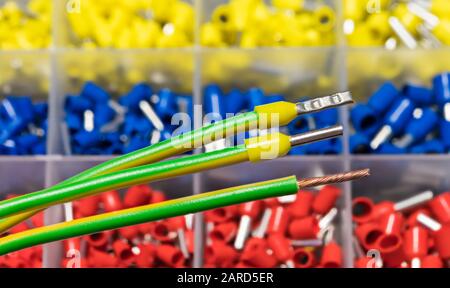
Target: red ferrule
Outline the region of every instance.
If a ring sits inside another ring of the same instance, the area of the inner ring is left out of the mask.
[[[148,204],[150,202],[152,191],[150,187],[146,185],[138,185],[130,188],[129,188],[125,194],[124,199],[124,204],[125,208],[128,208],[135,207]]]
[[[226,222],[216,225],[214,228],[210,233],[210,238],[214,241],[222,241],[227,243],[231,241],[235,238],[237,231],[238,228],[236,223],[234,222]]]
[[[135,255],[133,253],[132,248],[126,241],[120,240],[116,240],[112,245],[113,250],[115,254],[115,256],[119,261],[119,265],[122,267],[128,267],[134,261],[134,257]]]
[[[276,258],[281,262],[285,262],[293,258],[293,249],[291,245],[290,246],[290,241],[282,235],[280,234],[272,234],[267,238],[267,243],[269,247],[273,252]]]
[[[237,251],[231,246],[224,242],[220,241],[215,241],[217,242],[213,242],[210,246],[206,248],[206,254],[212,263],[213,263],[220,266],[224,263],[235,263],[239,257],[239,255]]]
[[[44,226],[44,213],[42,212],[40,212],[31,217],[31,221],[34,227],[36,227],[36,228]]]
[[[301,240],[302,239],[312,239],[316,238],[319,231],[318,222],[317,218],[313,216],[309,216],[309,217],[298,219],[293,220],[289,225],[288,230],[289,230],[289,234],[292,238]]]
[[[184,216],[176,216],[178,217],[174,217],[166,219],[167,224],[174,230],[179,229],[186,229],[186,221]]]
[[[4,261],[3,264],[5,267],[6,268],[27,268],[31,263],[17,256],[9,256],[11,257],[7,257]]]
[[[231,267],[237,263],[239,257],[239,253],[231,246],[221,241],[217,241],[212,243],[209,247],[207,247],[205,252],[205,256],[208,260],[208,263],[211,263],[218,267],[222,268]]]
[[[421,259],[421,268],[442,268],[444,267],[442,259],[437,255],[428,255]]]
[[[413,212],[408,216],[407,221],[406,223],[408,227],[412,227],[420,225],[420,224],[417,220],[418,215],[420,214],[424,214],[431,217],[431,212],[429,209],[423,208],[419,208]]]
[[[105,247],[108,243],[112,234],[112,232],[110,231],[102,231],[104,232],[100,232],[88,235],[85,238],[89,245],[90,245],[97,248]]]
[[[153,190],[152,193],[150,200],[150,202],[151,204],[158,203],[162,202],[166,200],[166,196],[165,196],[164,192],[157,190]]]
[[[357,197],[353,199],[352,204],[352,215],[353,221],[359,224],[366,223],[370,221],[371,221],[374,216],[373,214],[375,205],[371,199],[367,197]]]
[[[135,239],[139,236],[140,232],[138,226],[134,225],[136,226],[130,226],[119,228],[118,231],[119,235],[126,239],[131,241]]]
[[[371,222],[367,222],[369,223],[362,224],[356,227],[354,231],[355,235],[359,241],[359,242],[364,249],[368,250],[374,248],[377,241],[383,234],[383,231],[377,223]]]
[[[221,223],[230,221],[238,215],[238,206],[234,205],[230,206],[213,209],[208,211],[204,212],[205,217],[205,221],[211,223]]]
[[[437,196],[429,202],[429,206],[432,212],[436,218],[440,223],[445,224],[450,222],[450,192],[446,192]]]
[[[183,255],[181,251],[176,247],[169,245],[163,244],[165,245],[160,245],[156,250],[156,254],[158,258],[159,259],[165,264],[170,267],[179,267],[183,265],[185,260]]]
[[[356,259],[354,263],[354,267],[357,268],[376,268],[376,266],[375,259],[368,257],[361,257],[357,259]]]
[[[159,241],[165,242],[173,240],[177,236],[176,233],[171,225],[166,221],[160,221],[153,224],[152,227],[151,234],[153,238]]]
[[[406,256],[409,261],[415,258],[420,258],[425,257],[428,253],[428,232],[425,228],[418,226],[414,226],[416,227],[412,227],[405,231],[403,240],[404,244],[404,251]]]
[[[253,219],[257,218],[261,212],[263,207],[263,202],[261,201],[251,201],[253,202],[248,202],[244,203],[239,206],[239,213],[242,215],[246,215],[252,218]]]
[[[101,195],[101,199],[105,212],[111,212],[123,209],[123,207],[121,199],[119,194],[118,191],[112,190],[114,191],[109,191],[104,193]]]
[[[286,208],[282,206],[278,206],[273,208],[270,216],[269,223],[267,229],[267,233],[270,234],[279,234],[283,236],[286,234],[287,229],[289,222],[289,216],[288,212]]]
[[[116,258],[116,256],[96,249],[91,248],[89,250],[87,262],[88,262],[89,266],[96,268],[113,268],[118,266],[119,259]]]
[[[378,240],[375,246],[380,253],[382,258],[384,267],[389,268],[399,267],[402,262],[406,260],[406,257],[403,250],[403,241],[400,235],[396,234],[383,234]]]
[[[35,259],[33,258],[38,258],[37,252],[35,248],[34,250],[34,247],[30,247],[32,248],[29,248],[18,251],[18,255],[23,259],[29,262],[31,262]]]
[[[265,239],[252,237],[247,240],[244,247],[243,252],[244,254],[248,249],[248,251],[256,249],[268,249],[267,242]]]
[[[313,201],[312,207],[313,211],[317,213],[318,214],[323,215],[329,212],[329,210],[333,208],[336,204],[337,199],[339,198],[341,194],[341,190],[338,188],[334,186],[326,185],[319,191]]]
[[[296,200],[292,203],[289,205],[288,210],[290,215],[294,218],[302,218],[306,217],[310,215],[312,211],[312,204],[314,199],[314,195],[312,192],[308,191],[299,191],[296,196]]]
[[[296,268],[310,268],[314,266],[315,262],[315,258],[314,254],[310,251],[306,250],[303,248],[298,248],[293,251],[293,261]]]
[[[254,268],[254,266],[252,266],[243,262],[238,262],[235,266],[234,268]]]
[[[72,207],[74,208],[73,211],[73,217],[74,219],[78,219],[83,218],[83,217],[79,211],[78,210],[76,206]]]
[[[150,222],[148,223],[143,223],[136,225],[138,228],[139,232],[143,235],[150,234],[152,232],[155,222]]]
[[[382,201],[374,206],[373,215],[373,220],[376,220],[387,214],[389,214],[395,212],[394,205],[395,207],[395,203],[388,201]]]
[[[268,254],[268,250],[262,247],[258,247],[256,246],[252,249],[246,249],[242,254],[241,259],[245,264],[253,266],[257,268],[270,268],[275,267],[275,266],[278,262],[274,255],[270,255]]]
[[[43,251],[42,246],[37,246],[36,248],[36,246],[32,248],[34,251],[34,257],[37,258],[41,259],[42,257],[42,255]]]
[[[14,234],[19,233],[25,231],[29,229],[29,227],[26,222],[21,222],[13,227],[8,231],[10,234]]]
[[[156,251],[157,248],[152,244],[140,244],[136,247],[139,249],[139,254],[135,256],[135,262],[137,267],[142,268],[148,268],[153,267],[155,259]]]
[[[324,268],[338,268],[342,267],[342,250],[340,246],[335,242],[333,241],[324,246],[322,250],[322,254],[320,263],[323,267]]]
[[[265,199],[264,202],[265,207],[269,208],[278,206],[279,204],[280,206],[280,203],[277,198],[267,198],[269,199]]]
[[[430,233],[429,232],[428,243],[428,250],[435,250],[435,242],[434,237],[430,237],[433,235]]]
[[[435,247],[439,255],[442,259],[446,260],[450,259],[450,244],[449,246],[450,240],[450,226],[448,225],[442,225],[441,229],[437,231],[434,233]]]
[[[85,217],[96,215],[98,210],[100,202],[100,196],[96,195],[86,197],[76,201],[74,204],[74,206],[79,214],[80,216]]]
[[[397,212],[393,212],[393,213],[386,214],[380,217],[379,220],[379,225],[382,230],[383,230],[384,234],[396,234],[400,235],[402,231],[403,225],[405,221],[403,216],[401,213]]]
[[[36,259],[32,261],[31,267],[34,268],[42,268],[42,260],[38,259]]]

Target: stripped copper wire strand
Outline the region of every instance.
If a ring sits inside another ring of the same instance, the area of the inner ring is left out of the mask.
[[[370,175],[370,169],[364,169],[360,170],[356,170],[344,173],[329,175],[318,177],[306,178],[298,181],[299,188],[304,188],[318,186],[335,183],[339,183],[358,179],[366,177]]]

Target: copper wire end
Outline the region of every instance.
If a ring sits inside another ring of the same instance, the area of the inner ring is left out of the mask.
[[[319,186],[328,184],[339,183],[358,179],[366,177],[370,175],[370,169],[361,169],[363,170],[358,170],[342,173],[332,175],[328,175],[320,177],[306,178],[298,181],[299,188],[305,188]]]

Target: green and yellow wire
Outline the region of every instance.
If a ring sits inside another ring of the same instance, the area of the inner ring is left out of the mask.
[[[256,128],[258,123],[258,114],[255,112],[248,112],[240,115],[217,122],[206,126],[171,138],[142,149],[117,157],[113,159],[86,170],[50,188],[41,190],[38,192],[46,192],[53,188],[72,183],[85,180],[92,177],[122,170],[145,164],[152,163],[184,153],[207,144],[218,139],[230,136],[247,130],[249,127]],[[17,224],[33,216],[42,210],[39,209],[25,212],[0,220],[0,234],[6,231]]]
[[[177,199],[149,205],[102,214],[29,230],[15,234],[0,238],[0,255],[37,245],[69,238],[123,227],[198,212],[225,206],[272,197],[277,197],[285,195],[294,194],[298,191],[298,184],[295,176],[283,178],[230,188]]]
[[[63,203],[110,190],[123,188],[135,185],[166,179],[198,172],[248,161],[259,161],[264,152],[268,153],[271,152],[273,157],[287,154],[290,148],[289,136],[279,133],[272,133],[264,136],[248,139],[245,144],[216,151],[173,159],[123,170],[99,176],[89,178],[83,181],[62,185],[58,185],[42,191],[31,193],[6,200],[0,202],[0,217],[4,217],[45,208],[56,204]]]
[[[172,177],[205,169],[227,165],[247,160],[253,161],[259,157],[254,153],[249,153],[245,159],[242,147],[237,147],[232,151],[222,151],[226,153],[232,153],[222,160],[216,159],[216,166],[201,161],[209,158],[212,154],[192,159],[190,163],[181,161],[174,164],[170,161],[156,164],[170,171],[164,171],[150,164],[143,167],[133,168],[141,165],[156,162],[183,153],[237,133],[257,128],[263,123],[264,128],[270,128],[273,124],[284,126],[294,119],[298,114],[311,112],[333,106],[343,105],[352,102],[351,97],[348,95],[337,102],[335,97],[329,104],[315,108],[303,105],[300,113],[296,103],[278,102],[255,107],[255,111],[246,113],[214,123],[131,153],[113,159],[83,172],[50,188],[16,198],[12,201],[7,200],[0,203],[0,217],[12,216],[0,220],[0,233],[25,220],[41,210],[53,204],[74,200],[94,193],[122,187],[135,184],[133,181],[142,181],[147,182]],[[189,163],[199,166],[189,172]],[[175,165],[178,164],[186,164],[188,168]],[[134,175],[133,180],[123,179]],[[256,149],[261,153],[261,146]],[[116,181],[123,181],[120,185]],[[203,163],[204,167],[198,163]],[[104,178],[99,176],[104,174]],[[95,190],[87,191],[91,188]]]
[[[369,169],[359,170],[320,177],[316,177],[297,180],[297,176],[292,176],[234,187],[201,194],[133,208],[98,215],[33,229],[0,238],[0,255],[37,245],[83,235],[97,233],[103,231],[179,216],[208,210],[231,205],[273,197],[277,197],[294,194],[300,189],[334,183],[338,183],[361,178],[369,175]]]

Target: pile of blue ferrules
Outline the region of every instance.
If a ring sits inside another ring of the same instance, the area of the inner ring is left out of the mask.
[[[0,103],[0,155],[42,155],[46,154],[46,139],[48,123],[47,121],[48,107],[47,103],[43,102],[32,103],[31,97],[25,96],[6,96]]]
[[[233,88],[226,93],[216,84],[210,84],[204,87],[203,96],[204,111],[207,123],[225,119],[247,111],[253,111],[255,107],[261,105],[279,101],[286,101],[284,96],[279,94],[265,94],[262,89],[255,87],[244,91],[237,88]],[[339,114],[337,109],[329,109],[316,113],[304,115],[298,117],[286,127],[281,127],[279,130],[290,135],[293,135],[338,124]],[[321,155],[338,154],[342,152],[342,145],[340,139],[330,139],[296,147],[290,150],[290,155],[303,155],[308,154]],[[240,135],[233,139],[221,140],[206,146],[206,150],[216,150],[231,145],[242,144],[245,138],[254,137],[269,132],[262,130],[252,130],[247,133]],[[303,96],[299,101],[307,99]],[[271,129],[272,132],[277,129]]]
[[[168,89],[153,90],[151,86],[144,83],[135,84],[127,94],[121,96],[115,101],[107,91],[95,83],[86,82],[79,95],[68,95],[65,100],[65,124],[63,128],[64,149],[66,154],[85,155],[115,155],[127,153],[140,149],[167,139],[174,135],[178,135],[191,130],[193,115],[193,109],[192,96],[177,94]],[[178,117],[171,118],[177,113]]]
[[[441,154],[450,152],[450,73],[442,73],[433,78],[431,88],[411,84],[407,84],[400,90],[390,82],[385,83],[371,96],[366,104],[358,104],[351,110],[350,117],[355,132],[351,137],[349,143],[351,153],[360,154],[374,153],[381,154]]]

